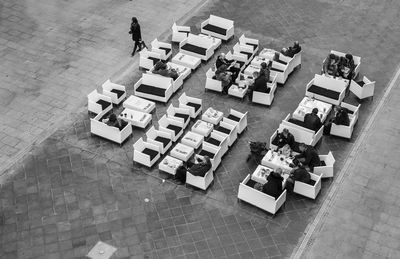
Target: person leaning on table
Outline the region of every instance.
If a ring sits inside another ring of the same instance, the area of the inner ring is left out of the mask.
[[[300,151],[301,153],[300,154],[295,156],[295,160],[296,159],[304,165],[309,167],[310,171],[314,171],[313,170],[315,166],[319,166],[321,164],[318,153],[317,152],[313,147],[304,143],[300,143],[299,146]]]
[[[287,128],[284,128],[280,134],[279,132],[277,136],[278,140],[278,148],[281,148],[285,146],[285,145],[289,145],[289,147],[293,150],[295,142],[294,136],[291,134]]]
[[[288,191],[293,191],[295,181],[298,181],[303,182],[308,184],[311,180],[311,176],[310,175],[304,166],[297,160],[296,159],[293,163],[295,167],[292,169],[286,183],[286,189],[290,190]]]
[[[262,192],[268,195],[272,196],[276,199],[282,194],[283,190],[282,184],[283,180],[282,173],[283,173],[281,168],[277,168],[276,170],[270,173],[267,177],[267,182],[263,185],[262,190]]]

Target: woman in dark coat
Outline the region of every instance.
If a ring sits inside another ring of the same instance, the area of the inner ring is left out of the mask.
[[[270,173],[267,178],[267,183],[264,184],[262,190],[262,192],[269,195],[274,197],[276,200],[282,194],[283,190],[282,184],[283,180],[283,177],[281,176],[282,170],[283,169],[277,168],[275,171]]]
[[[132,57],[134,55],[137,48],[139,48],[138,51],[140,51],[141,50],[140,43],[142,41],[141,32],[140,26],[136,17],[133,17],[129,33],[130,34],[132,35],[132,39],[135,43],[132,54],[131,53]]]

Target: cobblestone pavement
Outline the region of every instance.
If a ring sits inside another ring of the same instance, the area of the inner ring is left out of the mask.
[[[288,113],[293,111],[304,95],[306,83],[319,71],[323,59],[331,49],[350,52],[362,57],[361,73],[377,81],[375,99],[362,102],[360,117],[351,141],[325,136],[318,146],[319,153],[326,153],[331,149],[337,161],[336,172],[344,167],[346,160],[369,116],[382,96],[384,89],[395,70],[400,54],[395,51],[399,34],[399,23],[396,19],[399,8],[398,4],[391,1],[270,1],[248,1],[210,1],[191,17],[187,22],[196,33],[199,29],[199,24],[211,13],[233,19],[235,23],[235,35],[240,36],[243,32],[249,37],[260,39],[261,46],[278,49],[298,38],[303,46],[302,67],[291,75],[284,87],[278,88],[273,105],[269,108],[249,104],[236,99],[210,92],[204,92],[205,72],[214,62],[215,58],[200,67],[184,84],[183,89],[173,97],[171,103],[177,104],[177,98],[183,90],[189,95],[203,98],[205,108],[210,106],[227,113],[231,107],[241,111],[249,111],[249,126],[223,160],[215,175],[215,182],[206,192],[175,185],[165,174],[132,164],[132,144],[146,131],[134,129],[133,137],[121,147],[89,134],[89,118],[84,105],[71,112],[52,135],[34,148],[10,170],[14,176],[0,190],[0,207],[4,215],[4,221],[1,227],[0,258],[82,258],[97,241],[101,240],[117,247],[115,258],[276,258],[289,257],[302,237],[308,225],[318,213],[336,179],[323,181],[322,190],[315,202],[296,195],[289,195],[285,207],[274,217],[236,199],[238,184],[249,173],[255,169],[256,164],[244,162],[248,152],[247,140],[267,140],[277,128],[280,122]],[[126,78],[120,79],[128,86],[128,94],[132,93],[133,84],[140,78],[141,72],[135,70]],[[153,123],[164,114],[167,106],[157,103],[157,109],[153,117]],[[237,40],[233,39],[221,47],[222,52],[229,51]],[[355,97],[351,94],[345,99],[349,102],[356,103]],[[86,97],[80,97],[83,104]]]

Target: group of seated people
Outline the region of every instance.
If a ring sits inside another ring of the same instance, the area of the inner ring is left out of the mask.
[[[119,128],[117,129],[122,130],[127,124],[127,122],[123,120],[121,120],[115,115],[117,114],[112,113],[107,117],[109,118],[102,119],[102,122],[108,125],[109,126]]]
[[[153,71],[151,71],[155,74],[158,74],[166,77],[170,77],[174,80],[176,80],[179,76],[179,74],[175,69],[168,67],[168,65],[164,62],[160,60],[155,64]]]
[[[286,56],[293,58],[295,54],[299,53],[301,50],[301,46],[300,46],[298,41],[295,41],[292,46],[282,48],[281,53]]]
[[[355,65],[353,57],[351,54],[346,54],[345,57],[340,57],[332,53],[328,55],[323,64],[323,72],[324,74],[333,76],[335,78],[337,77],[341,77],[345,79],[352,79],[354,75]]]
[[[222,86],[223,88],[222,93],[227,94],[228,92],[229,87],[234,83],[240,72],[240,65],[234,60],[230,60],[226,59],[225,54],[221,53],[218,57],[216,61],[215,67],[216,67],[215,75],[215,79],[220,81],[222,82]]]
[[[187,171],[193,174],[191,175],[204,177],[206,173],[210,170],[212,166],[211,159],[207,156],[195,155],[193,161],[189,160],[186,164],[179,167],[177,169],[174,180],[178,184],[184,184],[186,181],[186,173]]]
[[[338,105],[337,104],[334,108],[334,115],[324,126],[324,134],[329,136],[332,124],[333,123],[337,125],[341,125],[348,126],[350,125],[350,121],[347,109],[342,107]]]

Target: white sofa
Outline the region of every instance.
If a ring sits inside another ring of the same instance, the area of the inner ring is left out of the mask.
[[[238,134],[241,134],[247,127],[247,122],[248,112],[242,113],[233,109],[230,109],[230,111],[228,117],[224,117],[223,120],[224,121],[230,124],[235,125],[236,125],[238,130]]]
[[[98,93],[97,89],[92,91],[92,92],[88,94],[87,99],[88,97],[88,111],[97,114],[101,114],[103,115],[111,111],[113,107],[112,104],[112,100],[110,97],[103,94]]]
[[[342,102],[341,107],[345,108],[350,112],[349,115],[348,113],[350,122],[348,126],[344,125],[337,125],[333,122],[331,126],[330,134],[333,135],[346,138],[350,140],[354,129],[354,127],[358,120],[360,104],[357,106]]]
[[[224,18],[213,15],[209,15],[211,16],[206,20],[201,23],[201,33],[225,40],[225,41],[229,39],[234,36],[234,21]]]
[[[315,74],[315,77],[307,84],[306,91],[305,95],[309,97],[313,97],[319,100],[335,105],[339,105],[343,100],[345,96],[345,93],[347,86],[346,82],[343,80],[337,80],[333,78],[322,75]]]
[[[254,91],[252,93],[252,102],[264,105],[270,106],[272,103],[274,99],[276,88],[277,90],[277,74],[271,72],[270,80],[273,82],[269,83],[271,82],[266,83],[270,90],[268,93],[264,92]]]
[[[251,46],[243,44],[240,44],[239,42],[235,44],[233,48],[233,54],[238,54],[245,55],[246,57],[245,64],[247,65],[253,59],[255,54],[254,50]]]
[[[288,114],[282,122],[282,125],[292,128],[298,128],[298,129],[303,131],[302,134],[306,136],[310,136],[306,139],[308,140],[308,138],[311,138],[312,140],[310,145],[315,146],[323,136],[324,125],[321,125],[320,129],[317,131],[312,130],[305,127],[304,126],[304,122],[296,120],[291,117],[291,114]]]
[[[228,138],[228,146],[232,146],[234,142],[235,142],[237,138],[238,130],[237,126],[230,124],[224,121],[221,121],[218,127],[214,128],[214,131],[218,134],[222,135],[223,136],[227,136]]]
[[[207,145],[215,147],[217,150],[219,147],[221,154],[221,158],[227,152],[229,147],[228,136],[224,136],[215,132],[216,131],[212,131],[209,137],[205,139],[204,140],[205,143],[207,143]]]
[[[232,52],[230,51],[228,51],[225,56],[226,59],[228,60],[232,60],[236,61],[237,64],[239,64],[241,72],[243,70],[248,62],[248,56],[246,54],[238,53],[237,52],[232,54]]]
[[[95,117],[90,119],[90,130],[92,134],[99,136],[117,143],[121,145],[132,133],[132,127],[130,123],[126,123],[125,127],[121,130],[120,131],[117,127],[109,126],[101,121],[104,115],[104,113],[99,113]]]
[[[172,81],[172,88],[174,93],[180,89],[183,85],[183,74],[179,74],[178,79],[177,77],[174,81],[171,77]],[[152,69],[147,71],[147,73],[158,76],[167,78],[171,78],[169,77],[163,76],[159,74],[153,73],[154,67]]]
[[[149,99],[166,103],[171,98],[173,91],[173,82],[172,78],[165,77],[157,75],[144,73],[137,83],[135,83],[134,88],[134,94],[137,96]]]
[[[172,62],[168,62],[166,63],[169,69],[175,69],[178,73],[180,78],[181,77],[183,81],[184,80],[191,74],[191,69],[182,65],[177,64]],[[154,69],[155,66],[154,66],[148,71],[152,73]]]
[[[173,142],[176,142],[179,137],[183,134],[184,129],[184,125],[183,120],[178,120],[168,117],[164,114],[158,122],[159,126],[159,130],[162,131],[169,133]]]
[[[190,113],[189,109],[185,108],[175,107],[171,104],[170,104],[166,112],[167,116],[176,120],[183,122],[184,126],[184,128],[186,128],[190,121]]]
[[[160,42],[156,37],[151,43],[151,51],[154,52],[159,53],[161,57],[162,60],[166,60],[170,58],[172,54],[172,46],[170,43]]]
[[[215,171],[221,162],[222,158],[222,156],[221,149],[218,147],[213,146],[215,145],[209,145],[208,142],[203,142],[200,150],[198,153],[198,155],[204,156],[206,155],[210,158],[212,166],[212,170]]]
[[[190,32],[190,27],[188,26],[178,26],[174,21],[174,24],[172,26],[172,42],[176,42],[180,43],[183,40],[188,37],[188,35]]]
[[[141,138],[139,138],[133,145],[133,161],[144,165],[148,167],[152,167],[157,161],[160,157],[160,155],[159,146],[146,142]]]
[[[322,178],[329,178],[333,177],[333,173],[334,173],[333,169],[335,161],[335,159],[333,156],[332,152],[331,151],[326,155],[319,155],[320,161],[322,161],[326,164],[325,165],[317,166],[315,166],[313,172],[314,174],[322,176]]]
[[[146,69],[151,69],[157,62],[158,61],[162,59],[161,55],[160,54],[156,52],[150,51],[146,48],[143,49],[143,50],[139,52],[140,57],[139,60],[139,67]]]
[[[214,177],[213,172],[212,167],[205,175],[204,177],[199,176],[195,176],[191,174],[191,173],[187,171],[186,176],[186,185],[190,185],[196,187],[205,191],[213,181],[214,179]]]
[[[188,96],[187,97],[186,93],[182,93],[182,94],[178,99],[180,108],[184,108],[189,109],[191,118],[196,118],[202,111],[202,99]]]
[[[354,74],[353,78],[356,78],[359,73],[360,69],[361,59],[361,57],[353,55],[354,64],[355,64]],[[338,51],[332,50],[331,49],[330,53],[340,57],[345,57],[346,53]],[[325,58],[323,62],[324,63],[326,58]]]
[[[153,125],[146,133],[147,138],[147,142],[158,146],[161,154],[164,154],[172,145],[172,138],[171,134],[163,131],[158,130],[157,131]]]
[[[243,33],[239,38],[239,43],[243,45],[248,45],[252,47],[253,48],[253,52],[257,52],[259,48],[259,40],[251,38],[247,38]]]
[[[109,78],[108,80],[104,82],[102,86],[103,92],[104,95],[109,96],[114,104],[119,105],[126,97],[126,90],[125,86],[114,83],[111,82]]]
[[[286,199],[286,190],[284,190],[280,196],[276,199],[269,195],[255,189],[245,184],[250,180],[251,176],[250,173],[239,185],[238,195],[238,199],[244,201],[272,214],[276,214],[280,207],[285,203]]]
[[[198,36],[199,35],[189,34],[190,35],[179,43],[179,49],[181,53],[197,57],[205,61],[209,60],[212,56],[214,53],[214,44],[211,38]]]
[[[319,193],[321,189],[321,175],[318,175],[313,173],[309,173],[314,183],[313,185],[305,183],[299,181],[295,181],[294,186],[293,192],[312,199],[315,199]]]
[[[359,83],[353,80],[351,80],[350,85],[350,91],[357,96],[357,98],[361,99],[361,100],[369,97],[373,97],[374,93],[375,83],[377,82],[369,80],[366,76],[363,76],[363,80]]]

